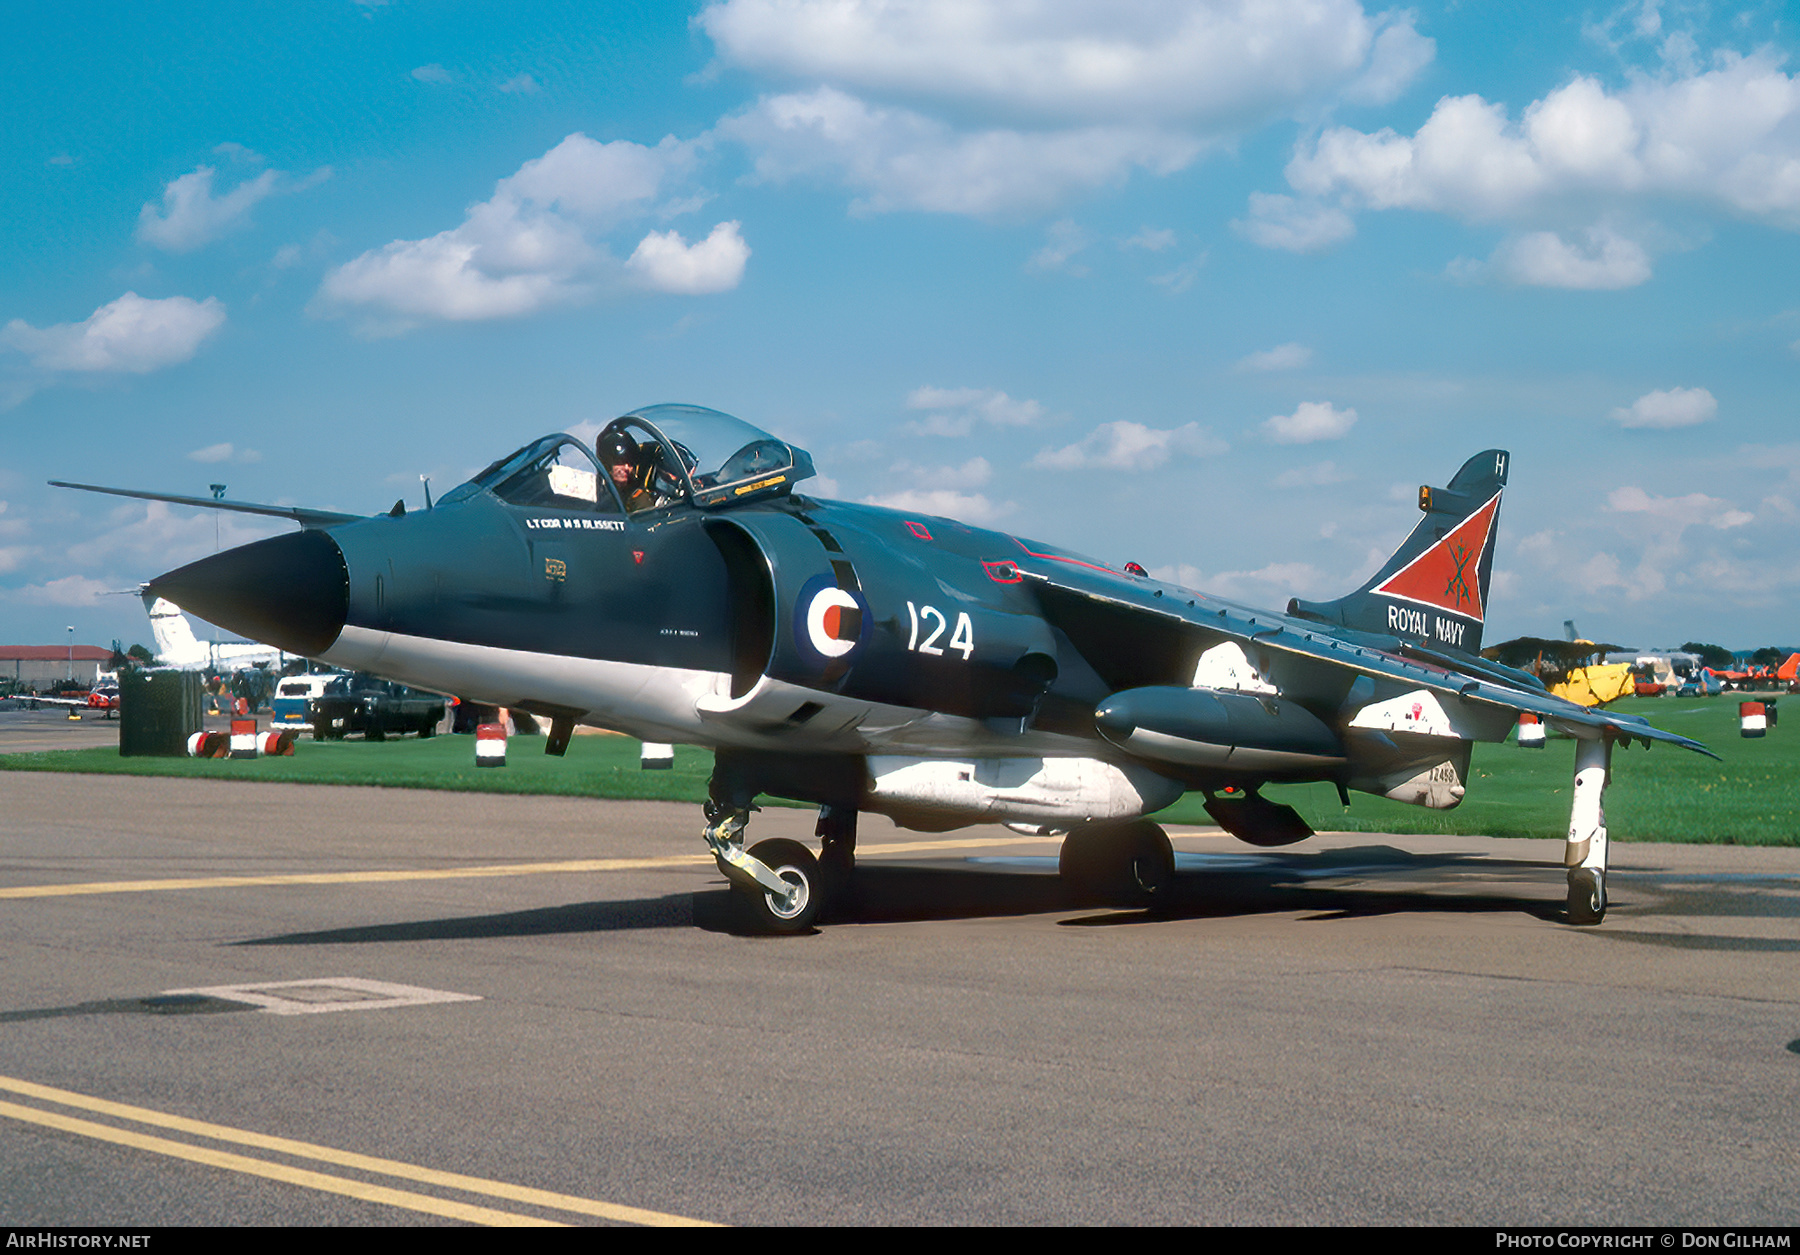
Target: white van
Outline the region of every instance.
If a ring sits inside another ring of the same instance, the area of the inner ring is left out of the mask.
[[[271,727],[282,728],[307,729],[311,726],[308,714],[309,703],[321,695],[327,683],[340,677],[341,672],[287,676],[278,682],[272,705]]]

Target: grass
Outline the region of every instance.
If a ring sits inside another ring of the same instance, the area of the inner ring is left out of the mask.
[[[560,760],[543,754],[540,738],[512,738],[505,768],[476,769],[471,736],[441,736],[426,740],[298,742],[294,756],[253,761],[122,758],[111,748],[0,755],[0,771],[63,771],[679,801],[702,802],[712,757],[706,750],[677,746],[673,770],[644,772],[638,765],[639,742],[622,737],[579,736]],[[1614,840],[1800,846],[1800,726],[1774,729],[1763,739],[1741,739],[1738,729],[1738,698],[1627,699],[1611,707],[1704,742],[1723,757],[1723,763],[1667,745],[1615,751],[1613,782],[1605,801],[1608,830]],[[1572,742],[1553,737],[1543,750],[1522,750],[1512,743],[1475,745],[1468,798],[1454,811],[1430,811],[1355,792],[1346,811],[1329,784],[1271,786],[1265,796],[1294,806],[1316,829],[1559,838],[1567,831],[1573,760]],[[1210,824],[1199,795],[1190,795],[1157,816],[1172,824]]]

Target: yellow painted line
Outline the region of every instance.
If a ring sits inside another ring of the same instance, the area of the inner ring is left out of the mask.
[[[640,1225],[713,1227],[712,1222],[433,1169],[163,1113],[0,1075],[0,1090],[133,1122],[421,1183],[557,1210]],[[217,1155],[240,1163],[218,1164],[301,1184],[313,1184],[281,1173],[295,1173],[366,1190],[381,1188],[221,1152],[214,1152],[2,1102],[0,1113],[61,1128],[60,1119],[85,1127],[71,1130],[130,1145],[141,1145],[131,1137],[161,1144],[142,1148],[177,1154],[163,1147],[179,1147],[183,1157],[213,1163],[201,1155]],[[549,1223],[505,1212],[488,1212],[500,1219],[480,1223]],[[420,1199],[441,1208],[466,1206],[397,1191],[383,1191],[408,1199]],[[336,1191],[358,1197],[374,1197],[343,1188]],[[440,1210],[436,1214],[467,1216]],[[486,1209],[465,1208],[475,1213]]]
[[[0,900],[203,889],[400,882],[554,874],[610,872],[712,866],[712,856],[701,854],[643,858],[620,858],[477,866],[461,868],[203,877],[0,887]],[[1060,840],[1056,838],[1017,836],[1005,838],[966,838],[859,845],[858,854],[889,854],[1034,843]]]
[[[498,1226],[562,1226],[558,1223],[522,1214],[453,1202],[234,1154],[199,1147],[0,1101],[0,1115],[111,1143],[321,1191],[483,1225]]]

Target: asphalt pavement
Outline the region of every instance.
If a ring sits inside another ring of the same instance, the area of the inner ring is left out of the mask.
[[[0,1211],[9,1226],[474,1223],[1792,1225],[1800,1211],[1800,849],[1615,845],[1614,909],[1600,928],[1567,926],[1556,842],[1326,834],[1282,851],[1255,850],[1212,830],[1179,831],[1177,892],[1161,913],[1110,910],[1074,896],[1055,875],[1056,843],[989,827],[932,837],[865,818],[855,900],[813,935],[745,936],[731,895],[700,845],[697,808],[650,803],[12,772],[0,775]],[[770,808],[755,817],[750,837],[811,837],[808,813]]]

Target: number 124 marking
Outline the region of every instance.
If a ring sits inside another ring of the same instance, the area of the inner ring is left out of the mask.
[[[909,600],[907,604],[911,628],[907,649],[925,655],[942,656],[946,650],[936,643],[949,625],[946,614],[931,605],[917,606]],[[958,613],[957,621],[947,644],[949,649],[959,650],[965,663],[971,656],[974,648],[972,620],[967,613]],[[921,642],[920,631],[922,625],[929,629],[929,633]]]

